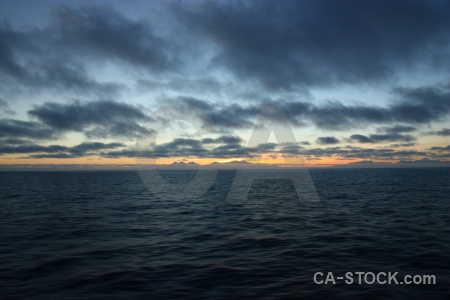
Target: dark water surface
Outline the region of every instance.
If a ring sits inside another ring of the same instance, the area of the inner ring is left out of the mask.
[[[258,180],[254,182],[247,200],[240,203],[227,203],[226,196],[235,175],[235,171],[221,171],[209,191],[200,197],[168,201],[148,190],[136,172],[0,172],[0,298],[5,299],[321,299],[329,298],[366,299],[450,299],[450,168],[430,169],[322,169],[309,171],[322,201],[317,202],[299,201],[290,180]],[[346,285],[342,280],[334,285],[316,285],[312,278],[317,271],[343,276],[347,272],[399,272],[399,279],[406,274],[434,274],[437,279],[437,285]],[[183,172],[171,171],[170,178],[185,177]]]

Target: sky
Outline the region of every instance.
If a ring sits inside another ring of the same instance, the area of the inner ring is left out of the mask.
[[[239,1],[2,1],[0,8],[0,166],[22,168],[69,166],[88,167],[131,167],[137,164],[180,165],[191,163],[208,166],[268,165],[280,167],[369,166],[449,166],[450,159],[450,1],[355,0]]]

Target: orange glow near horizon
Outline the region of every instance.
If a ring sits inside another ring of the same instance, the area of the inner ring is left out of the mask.
[[[300,157],[285,161],[281,155],[263,154],[261,158],[253,159],[238,157],[224,159],[218,158],[186,158],[182,157],[164,158],[160,158],[155,160],[151,160],[131,158],[108,158],[92,157],[70,158],[57,158],[35,159],[30,159],[21,157],[7,156],[0,158],[0,164],[5,165],[65,165],[124,165],[147,164],[170,165],[175,162],[184,162],[186,163],[193,162],[200,165],[208,165],[215,162],[220,163],[229,163],[235,161],[246,161],[255,164],[277,165],[281,167],[284,165],[288,166],[303,165],[315,166],[328,165],[341,165],[359,161],[363,159],[345,160],[327,157],[312,159],[307,159]]]

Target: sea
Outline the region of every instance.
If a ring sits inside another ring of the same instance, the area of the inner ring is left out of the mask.
[[[228,196],[239,170],[220,170],[214,177],[210,186],[201,193],[178,190],[176,197],[170,197],[145,182],[139,171],[24,171],[0,173],[0,299],[450,299],[450,168],[355,168],[351,169],[321,168],[308,170],[317,198],[301,197],[291,178],[256,178],[238,201],[231,201]],[[159,170],[161,177],[171,184],[188,184],[197,174],[191,170]],[[405,275],[435,275],[435,284],[403,284],[387,281],[389,272],[402,282]],[[335,279],[352,273],[353,283]],[[372,277],[379,274],[382,282],[372,282]]]

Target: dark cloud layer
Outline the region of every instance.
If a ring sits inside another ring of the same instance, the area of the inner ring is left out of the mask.
[[[450,136],[450,129],[446,128],[443,128],[443,129],[436,132],[437,135],[442,136]]]
[[[72,92],[79,94],[93,94],[101,96],[108,96],[115,95],[124,89],[123,85],[112,82],[101,82],[97,80],[87,71],[87,65],[83,59],[78,59],[80,53],[87,54],[76,49],[68,50],[65,41],[59,39],[51,32],[55,29],[48,28],[44,29],[30,28],[20,30],[13,28],[7,24],[0,24],[0,65],[1,69],[0,78],[5,86],[17,91],[24,90],[34,93],[39,89]]]
[[[6,145],[7,146],[1,145],[0,148],[0,155],[5,154],[32,154],[28,157],[33,158],[70,158],[94,155],[98,154],[98,151],[108,149],[112,149],[124,147],[126,145],[119,143],[110,143],[90,142],[87,142],[71,147],[56,145],[43,146],[30,143],[12,146]]]
[[[399,0],[361,1],[357,0],[335,1],[322,0],[312,1],[237,1],[201,1],[193,3],[174,3],[164,5],[166,10],[163,19],[169,26],[159,25],[158,20],[132,19],[109,6],[94,6],[78,8],[71,6],[55,6],[48,24],[41,28],[24,28],[20,30],[5,23],[0,26],[0,65],[4,73],[30,85],[70,88],[93,93],[115,93],[121,87],[116,84],[98,82],[86,72],[86,66],[93,62],[119,62],[154,75],[200,72],[191,66],[209,64],[211,69],[227,70],[239,82],[248,83],[257,82],[270,90],[286,90],[344,83],[374,82],[391,78],[399,73],[427,65],[431,67],[448,66],[448,53],[450,26],[450,4],[446,1],[413,1]],[[189,49],[197,49],[197,53],[216,52],[212,59],[201,55],[186,56]],[[187,34],[180,35],[179,28],[185,28]]]
[[[64,104],[48,102],[29,111],[29,114],[55,130],[62,131],[74,131],[85,132],[88,137],[124,137],[133,138],[140,134],[149,133],[149,131],[137,123],[150,119],[140,109],[134,106],[123,103],[111,101],[96,101],[84,103],[77,102]]]
[[[12,28],[10,26],[0,25],[0,63],[1,69],[0,78],[4,84],[10,85],[18,89],[28,89],[34,91],[38,88],[53,89],[58,89],[66,91],[74,91],[78,93],[94,93],[100,95],[109,95],[118,93],[123,88],[120,84],[114,83],[105,83],[99,82],[93,78],[87,71],[84,64],[73,59],[72,56],[67,57],[67,51],[61,49],[62,45],[55,45],[53,40],[48,33],[35,29],[28,31],[19,31]]]
[[[399,70],[409,70],[424,63],[447,64],[448,58],[445,50],[449,43],[448,36],[450,32],[450,4],[445,1],[360,1],[356,0],[344,1],[317,0],[319,1],[285,1],[281,3],[274,1],[204,1],[194,9],[187,11],[180,5],[178,11],[181,19],[195,29],[202,31],[220,47],[220,54],[215,58],[214,63],[228,69],[242,80],[256,79],[267,87],[273,89],[290,89],[299,85],[324,85],[342,82],[374,81],[393,77]]]
[[[357,134],[352,135],[350,136],[350,140],[355,142],[362,143],[374,143],[395,142],[412,142],[417,140],[414,136],[407,134],[389,133],[387,134],[372,134],[368,136]]]
[[[388,148],[380,149],[369,148],[351,147],[332,147],[330,148],[324,148],[306,149],[302,151],[302,154],[308,156],[308,155],[318,157],[338,157],[348,159],[355,159],[359,158],[368,159],[398,159],[402,157],[406,157],[423,156],[430,154],[424,151],[410,150],[403,150],[397,151],[393,149]]]
[[[445,147],[441,147],[435,146],[436,147],[431,147],[430,150],[437,151],[450,151],[450,145],[449,145]]]
[[[87,7],[80,9],[75,9],[68,7],[60,7],[54,12],[50,29],[49,27],[50,34],[55,35],[59,43],[72,48],[83,50],[88,54],[93,54],[99,59],[111,58],[121,60],[132,64],[139,67],[146,67],[152,70],[162,70],[175,68],[176,66],[167,55],[170,42],[158,36],[151,27],[140,21],[134,21],[125,17],[110,7],[105,7]]]
[[[332,145],[340,143],[340,142],[337,138],[333,137],[319,137],[318,139],[317,137],[316,143],[320,145]]]
[[[419,125],[442,120],[448,117],[450,113],[450,92],[445,88],[428,86],[420,88],[400,88],[395,90],[395,97],[389,107],[380,107],[361,104],[347,105],[337,101],[331,101],[318,105],[309,102],[293,101],[286,101],[281,103],[286,111],[286,115],[291,123],[296,126],[313,125],[320,129],[333,130],[344,130],[352,128],[363,127],[369,124],[387,124],[399,122]],[[246,128],[254,126],[254,119],[260,116],[268,120],[277,120],[269,113],[261,109],[266,105],[281,105],[277,102],[264,102],[257,104],[242,105],[238,104],[212,104],[203,100],[192,98],[181,98],[177,101],[182,105],[180,110],[187,113],[195,113],[204,120],[205,125],[232,128]],[[383,127],[378,130],[390,134],[397,134],[416,131],[418,129],[411,125],[404,125],[396,124],[391,127]]]
[[[416,127],[403,125],[396,124],[396,125],[389,127],[381,127],[377,129],[380,132],[384,132],[392,134],[405,133],[417,131],[417,129]]]
[[[0,98],[0,112],[4,112],[2,113],[9,115],[13,115],[15,114],[10,108],[8,104],[5,100]]]
[[[277,144],[271,143],[264,143],[254,147],[247,147],[242,145],[244,141],[241,138],[233,136],[222,136],[214,139],[208,138],[200,140],[184,138],[176,138],[170,142],[152,146],[145,149],[132,150],[128,149],[121,151],[111,151],[102,153],[107,157],[148,157],[152,158],[167,157],[186,157],[209,158],[219,158],[242,157],[250,158],[260,154],[275,150]]]
[[[230,1],[165,2],[154,9],[149,17],[133,18],[109,6],[94,6],[78,8],[74,5],[54,7],[48,22],[39,27],[14,27],[6,21],[0,24],[0,112],[4,115],[12,115],[15,92],[25,90],[32,96],[30,101],[50,96],[44,104],[36,105],[27,112],[31,120],[0,119],[0,154],[28,154],[32,158],[69,158],[96,155],[104,157],[183,157],[250,158],[269,152],[316,157],[325,156],[343,159],[402,159],[413,161],[412,157],[428,155],[435,160],[448,157],[448,147],[432,147],[425,151],[398,149],[415,145],[417,131],[434,122],[445,121],[450,114],[450,88],[449,84],[394,88],[386,105],[380,106],[365,103],[366,99],[356,99],[353,103],[334,100],[315,102],[306,96],[311,89],[347,86],[370,86],[381,83],[394,84],[396,76],[420,70],[423,77],[430,72],[449,71],[450,1],[401,0],[395,1],[383,0],[249,1]],[[37,145],[46,141],[55,140],[70,132],[79,132],[90,138],[133,139],[142,134],[153,133],[142,124],[153,119],[140,108],[117,100],[134,85],[146,91],[154,89],[163,96],[150,100],[152,105],[160,99],[169,99],[171,93],[185,96],[167,101],[177,115],[182,117],[189,114],[201,119],[204,126],[227,135],[199,140],[180,138],[143,150],[128,148],[124,144],[91,142],[71,147],[60,145]],[[290,124],[296,127],[311,126],[324,131],[351,130],[350,138],[339,140],[330,133],[315,140],[322,148],[305,148],[309,142],[279,145],[266,143],[247,148],[241,138],[230,134],[234,130],[255,128],[259,117],[264,127],[273,121],[283,123],[283,115],[266,108],[282,104]],[[333,146],[345,141],[366,144],[378,144],[377,148],[341,147]],[[352,134],[356,128],[377,127],[375,134]],[[444,128],[431,133],[443,137],[450,136],[450,129]],[[75,92],[77,101],[67,102],[65,92]],[[242,86],[242,92],[227,92],[228,87]],[[201,93],[205,99],[209,95],[220,95],[206,100],[195,98]],[[122,84],[104,78],[124,78]],[[380,144],[392,144],[386,148],[381,149]]]
[[[444,119],[450,112],[450,92],[448,89],[430,86],[424,86],[426,87],[412,88],[398,88],[396,91],[399,96],[404,100],[391,106],[390,111],[391,115],[397,121],[413,124],[422,124]]]
[[[426,157],[436,159],[447,159],[450,155],[450,146],[444,147],[432,147],[426,151],[395,149],[397,147],[370,148],[355,147],[351,146],[316,148],[308,148],[292,143],[286,144],[264,143],[254,147],[244,146],[244,141],[238,137],[226,135],[215,138],[198,139],[178,138],[166,143],[150,146],[145,149],[131,148],[121,143],[111,143],[87,142],[71,147],[59,145],[42,146],[22,140],[11,140],[0,145],[0,155],[13,154],[26,154],[28,158],[42,159],[47,158],[68,158],[98,156],[108,158],[169,158],[173,157],[206,158],[231,158],[238,157],[251,159],[260,157],[264,153],[287,155],[318,159],[322,157],[332,157],[336,159],[370,159],[395,160],[405,160],[410,161],[420,157]],[[339,141],[333,137],[321,137],[321,145],[332,145]]]
[[[59,136],[58,131],[41,123],[37,122],[24,121],[11,119],[0,119],[0,138],[14,138],[12,139],[23,138],[42,140],[54,139]]]

